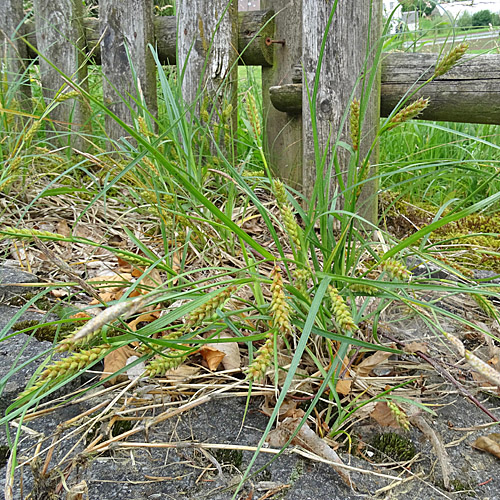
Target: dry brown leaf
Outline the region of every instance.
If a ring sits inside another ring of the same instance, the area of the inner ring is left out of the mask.
[[[121,298],[128,284],[127,282],[131,281],[132,277],[131,273],[123,273],[119,275],[115,274],[95,277],[88,280],[90,282],[109,282],[109,284],[99,288],[99,296],[101,300],[107,303]],[[95,298],[90,303],[90,305],[95,305],[99,303]],[[117,284],[112,284],[115,282],[120,282]]]
[[[344,395],[348,395],[351,391],[352,385],[352,381],[350,378],[350,372],[347,368],[349,365],[349,358],[346,356],[343,360],[341,374],[343,374],[343,378],[336,383],[336,389],[337,393]]]
[[[70,228],[66,220],[62,219],[57,223],[56,228],[56,232],[61,235],[65,237],[66,237],[70,236],[71,232]],[[67,242],[60,242],[63,243],[69,243]]]
[[[297,410],[297,406],[298,402],[286,397],[279,409],[279,417],[282,419],[288,417],[297,417],[296,412],[301,410]],[[274,410],[276,403],[276,399],[273,393],[272,395],[266,395],[264,398],[264,402],[261,408],[262,412],[269,417],[271,416]]]
[[[69,294],[69,292],[65,289],[52,289],[50,293],[56,298],[63,298],[68,296]]]
[[[238,343],[234,342],[226,342],[222,343],[211,343],[206,345],[226,354],[222,359],[222,364],[225,370],[230,370],[237,369],[241,367],[241,362],[240,351]],[[233,338],[232,336],[226,333],[222,333],[218,338]]]
[[[208,367],[211,371],[215,371],[218,367],[222,361],[226,354],[215,347],[208,345],[204,345],[199,351],[206,363]]]
[[[500,433],[493,433],[486,436],[482,436],[477,439],[472,445],[474,447],[480,450],[485,451],[495,456],[500,459]]]
[[[412,354],[418,351],[422,352],[423,354],[428,353],[429,350],[427,344],[420,342],[415,341],[408,344],[404,346],[403,350],[408,353]]]
[[[365,359],[359,364],[354,368],[358,376],[363,377],[367,377],[371,373],[373,369],[386,361],[393,354],[385,351],[377,351],[372,355]]]
[[[104,369],[100,379],[103,380],[112,374],[126,366],[128,358],[136,355],[136,351],[127,345],[114,350],[104,358]],[[127,374],[125,372],[112,378],[106,383],[111,385],[128,380]]]
[[[200,370],[196,367],[183,364],[178,367],[174,369],[168,370],[163,377],[164,378],[173,379],[177,382],[185,380],[190,378],[196,375]]]
[[[394,415],[389,408],[386,402],[379,402],[375,406],[375,408],[370,415],[376,422],[382,426],[386,427],[390,427],[401,428],[397,421]]]
[[[129,328],[133,331],[135,332],[137,329],[137,325],[142,322],[146,322],[148,323],[153,321],[159,318],[162,311],[156,310],[155,311],[149,312],[142,314],[135,319],[128,323]]]

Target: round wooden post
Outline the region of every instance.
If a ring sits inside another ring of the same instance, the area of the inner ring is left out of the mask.
[[[101,47],[101,55],[103,74],[103,88],[104,102],[113,113],[130,125],[133,122],[129,105],[136,112],[138,107],[132,100],[139,100],[143,96],[148,111],[155,117],[157,110],[156,75],[156,66],[148,43],[154,45],[153,0],[100,0],[100,24],[102,40]],[[106,116],[105,124],[107,133],[110,139],[117,140],[124,134],[123,129],[110,117]]]
[[[199,115],[202,110],[204,115],[208,114],[212,116],[213,131],[218,130],[219,144],[226,151],[234,146],[227,148],[228,135],[235,137],[237,128],[237,75],[238,20],[236,0],[178,0],[177,5],[178,35],[178,71],[180,76],[183,72],[182,89],[184,101],[192,113]],[[229,105],[232,105],[232,112],[228,114]],[[226,120],[225,124],[220,122]]]
[[[81,136],[73,132],[85,131],[89,124],[89,108],[83,100],[77,96],[66,99],[64,94],[72,91],[71,82],[76,82],[80,85],[86,86],[87,67],[83,64],[84,56],[82,50],[84,46],[83,13],[83,5],[81,0],[34,0],[36,35],[38,51],[45,57],[40,57],[40,71],[44,96],[48,104],[53,103],[55,97],[60,100],[50,114],[57,132],[53,140],[58,146],[68,144],[79,149],[83,148],[85,143]],[[62,136],[66,132],[72,132],[69,137]],[[68,78],[61,78],[60,71]],[[50,63],[54,64],[59,70],[54,69]]]
[[[28,65],[26,43],[20,38],[25,36],[25,24],[22,22],[24,17],[22,0],[2,0],[0,3],[0,60],[4,63],[0,69],[0,79],[2,82],[7,81],[9,87],[12,85],[18,85],[18,91],[13,94],[21,109],[28,109],[28,101],[31,96],[31,92],[29,84],[25,84],[19,80],[24,72]],[[6,78],[1,74],[5,72]]]
[[[284,179],[295,188],[301,189],[303,184],[302,171],[302,118],[301,114],[284,113],[277,110],[270,102],[270,89],[274,86],[289,84],[298,76],[301,82],[301,70],[298,75],[294,67],[300,64],[302,53],[302,0],[261,0],[261,8],[273,9],[276,13],[275,22],[275,31],[273,39],[285,42],[272,44],[274,51],[274,65],[270,67],[264,67],[262,71],[263,114],[265,119],[266,147],[270,163],[278,176]]]
[[[380,43],[382,4],[381,0],[339,0],[328,35],[319,76],[319,89],[315,103],[317,132],[319,137],[320,150],[324,152],[330,136],[335,142],[345,110],[350,106],[352,92],[355,87],[358,78],[366,68],[371,69],[376,45]],[[304,82],[302,99],[303,135],[303,185],[306,196],[311,193],[317,176],[311,113],[306,84],[311,94],[320,56],[320,50],[329,17],[334,6],[334,1],[303,0],[302,19],[303,34],[302,47],[302,62],[306,78]],[[360,159],[363,160],[376,135],[379,120],[380,94],[379,80],[372,90],[361,133]],[[376,220],[376,182],[371,182],[362,190],[357,212],[372,222]],[[350,156],[340,148],[336,148],[341,171],[346,173]],[[341,131],[340,140],[350,142],[349,136],[348,119]],[[331,184],[332,194],[338,181],[334,176],[324,181]],[[373,164],[377,164],[377,151],[374,151],[369,161]],[[331,157],[333,151],[331,145],[327,154],[327,164]],[[356,88],[355,96],[359,98],[362,84]],[[339,198],[340,208],[343,202]]]

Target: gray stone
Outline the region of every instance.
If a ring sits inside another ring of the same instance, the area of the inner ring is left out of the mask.
[[[4,266],[0,266],[0,302],[4,302],[16,296],[24,296],[28,293],[32,293],[36,292],[36,288],[28,285],[31,283],[38,283],[39,281],[35,275],[12,267]]]

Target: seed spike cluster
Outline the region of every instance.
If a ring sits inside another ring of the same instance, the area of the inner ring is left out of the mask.
[[[55,362],[44,370],[34,385],[30,387],[18,396],[19,399],[37,390],[44,385],[53,386],[60,379],[67,378],[88,366],[99,358],[110,349],[110,345],[106,345],[97,346],[87,350],[82,350]]]
[[[340,295],[337,289],[330,284],[328,287],[329,298],[330,297],[332,305],[332,309],[335,321],[339,325],[341,329],[349,332],[353,332],[357,330],[357,326],[354,322],[352,315],[349,308],[342,297]]]
[[[401,263],[394,259],[389,258],[381,263],[381,269],[392,277],[397,279],[401,281],[407,281],[411,275],[410,271]]]
[[[247,373],[247,378],[252,381],[263,379],[269,366],[271,365],[274,351],[274,336],[272,331],[270,331],[264,344],[257,352],[253,362],[248,366]]]
[[[55,239],[59,240],[63,238],[60,234],[54,233],[48,231],[44,231],[32,229],[18,228],[10,227],[6,227],[0,231],[0,236],[8,238],[17,238],[17,239],[37,237],[41,239],[45,238],[51,239]]]
[[[286,299],[280,266],[276,265],[271,272],[271,276],[273,279],[271,286],[271,291],[272,295],[270,309],[273,327],[277,329],[279,333],[286,336],[292,333],[292,326],[290,322],[290,307]]]
[[[311,276],[311,272],[307,269],[296,269],[293,274],[295,281],[295,286],[303,295],[307,295],[308,291],[308,282]]]
[[[359,121],[360,115],[360,103],[358,99],[354,98],[350,106],[350,128],[352,145],[355,152],[359,149],[360,137]]]
[[[32,139],[39,129],[40,129],[42,122],[41,120],[36,120],[32,125],[27,131],[25,135],[24,140],[26,143],[30,143]]]
[[[297,222],[290,204],[287,197],[285,188],[282,182],[278,180],[273,180],[273,191],[275,195],[284,227],[286,232],[298,251],[301,249],[301,229]]]
[[[262,131],[260,119],[254,96],[251,92],[247,92],[245,102],[246,112],[252,128],[255,138],[258,139],[261,137],[261,131]]]
[[[387,405],[393,416],[400,427],[408,431],[410,428],[410,423],[407,415],[398,405],[391,401],[386,401]]]
[[[186,328],[191,328],[200,323],[206,319],[211,318],[218,308],[235,292],[237,287],[233,285],[231,285],[217,294],[216,296],[212,298],[202,305],[191,312],[188,316],[186,322]]]
[[[146,368],[146,375],[150,377],[161,376],[165,374],[169,370],[174,369],[180,366],[184,361],[187,357],[187,355],[171,357],[161,355],[151,360]],[[175,352],[174,350],[169,352]]]
[[[467,43],[463,42],[451,49],[449,53],[437,64],[434,73],[434,77],[438,77],[443,75],[453,68],[464,55],[467,50],[469,46]]]
[[[390,120],[388,126],[388,130],[390,130],[402,123],[406,122],[414,118],[424,111],[427,107],[429,103],[429,98],[420,98],[407,106],[403,108],[394,116]]]
[[[377,293],[378,293],[378,289],[375,287],[371,285],[367,285],[359,283],[354,283],[349,285],[349,287],[353,292],[367,295],[373,295]]]

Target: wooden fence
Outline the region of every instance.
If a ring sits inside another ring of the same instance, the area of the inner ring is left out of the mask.
[[[313,118],[317,128],[320,150],[327,146],[332,135],[343,126],[341,137],[348,137],[342,118],[360,74],[369,69],[382,31],[382,0],[339,0],[335,14],[329,19],[334,2],[314,0],[261,0],[261,11],[237,13],[237,2],[225,0],[176,0],[177,17],[154,17],[152,0],[99,0],[99,19],[83,19],[82,0],[34,0],[34,22],[25,20],[21,0],[3,0],[0,4],[0,32],[1,56],[9,78],[22,72],[26,59],[36,57],[29,44],[40,53],[40,72],[45,95],[49,100],[62,91],[71,91],[72,80],[86,85],[87,68],[84,63],[86,54],[92,53],[91,63],[102,63],[104,103],[125,122],[131,121],[130,109],[119,96],[142,96],[149,110],[154,113],[157,107],[155,64],[148,45],[156,47],[162,64],[176,64],[184,70],[183,98],[199,112],[200,102],[198,92],[201,87],[212,104],[220,107],[237,98],[235,63],[262,67],[263,97],[267,150],[271,163],[281,176],[308,194],[314,182],[317,162],[313,138]],[[500,124],[500,55],[466,57],[465,62],[424,88],[421,94],[432,98],[422,119]],[[430,54],[387,53],[381,69],[381,86],[375,81],[365,119],[361,150],[362,156],[372,142],[379,117],[387,115],[417,80],[423,81],[433,69],[438,56]],[[79,99],[69,99],[52,110],[50,117],[63,127],[76,129],[88,121],[88,110]],[[317,83],[316,116],[312,117],[309,104],[324,34],[330,20],[331,24]],[[106,127],[109,136],[117,140],[124,132],[114,122],[107,121]],[[29,88],[19,88],[19,102],[29,107]],[[373,184],[363,196],[373,199]],[[374,205],[369,203],[368,216],[373,219]],[[72,78],[65,82],[57,68]],[[80,148],[77,133],[72,146]],[[360,84],[354,94],[359,96]]]

